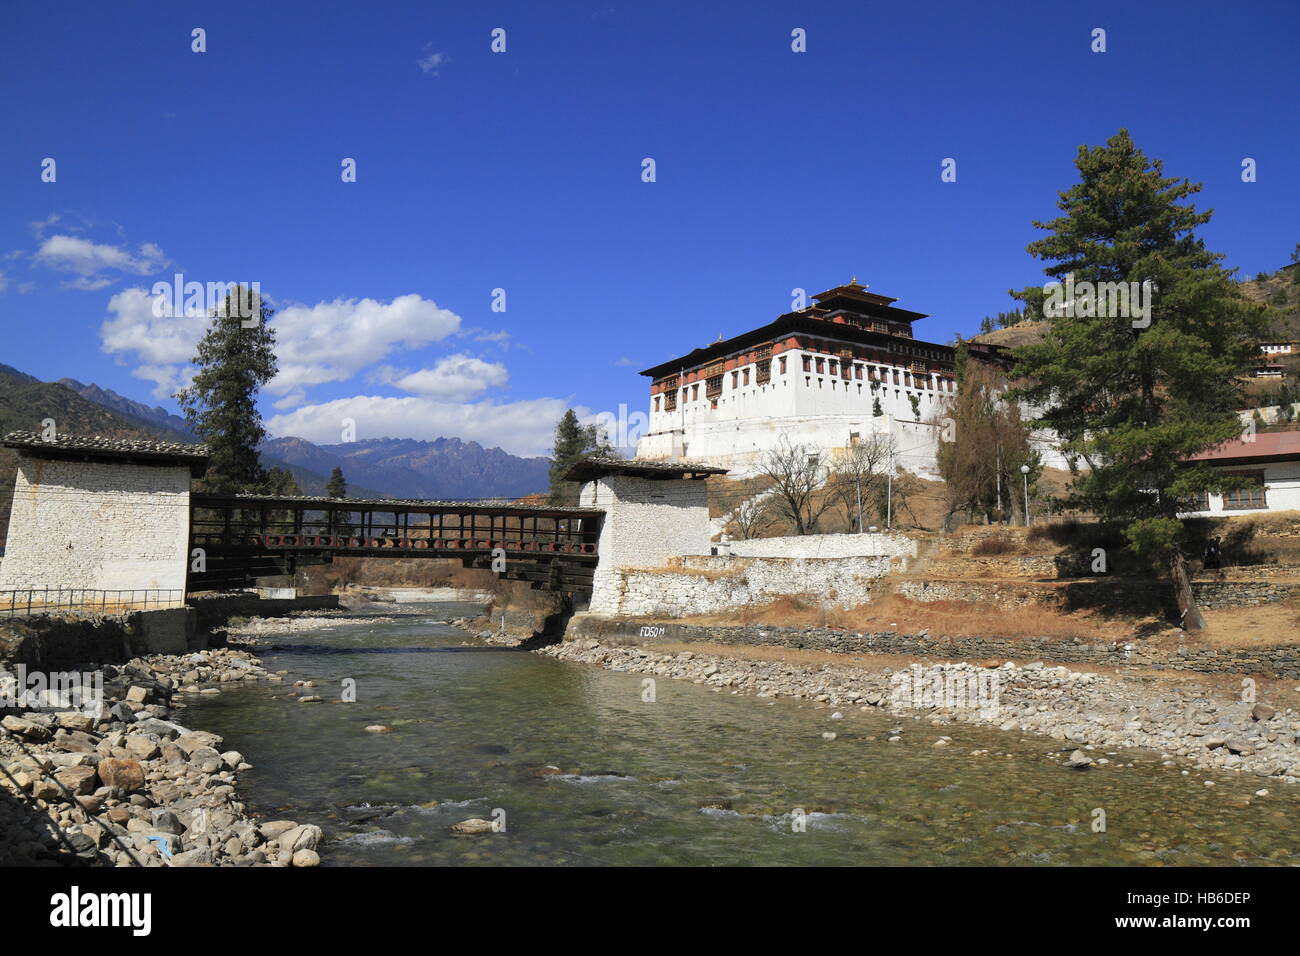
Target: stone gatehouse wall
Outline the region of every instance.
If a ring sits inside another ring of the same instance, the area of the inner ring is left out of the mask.
[[[112,590],[149,589],[179,589],[182,600],[188,563],[190,467],[52,460],[19,456],[5,555],[0,564],[0,590],[34,588]]]
[[[893,557],[916,557],[918,543],[905,535],[885,532],[869,533],[855,534],[829,534],[731,540],[730,545],[731,554],[740,557],[780,558],[844,558],[882,556]]]
[[[707,489],[705,481],[651,479],[611,474],[585,484],[580,491],[579,506],[605,509],[598,546],[600,558],[594,576],[591,609],[616,613],[623,569],[666,567],[670,559],[685,554],[708,554],[709,546]]]
[[[1039,661],[1107,666],[1141,666],[1208,673],[1264,674],[1287,679],[1300,679],[1300,645],[1278,645],[1244,648],[1215,648],[1190,646],[1168,649],[1145,645],[1140,641],[1111,643],[1079,639],[955,637],[931,636],[926,631],[910,634],[896,632],[854,633],[821,628],[787,627],[764,625],[704,626],[670,621],[602,619],[579,614],[571,620],[564,640],[596,639],[609,643],[705,643],[793,648],[855,654],[888,654],[962,660],[1013,660],[1021,663]]]
[[[769,602],[784,596],[796,596],[820,607],[850,607],[869,602],[873,585],[890,570],[891,558],[883,556],[847,558],[801,559],[688,556],[673,559],[669,568],[621,569],[611,572],[606,602],[591,607],[592,612],[622,615],[676,617],[717,613]]]

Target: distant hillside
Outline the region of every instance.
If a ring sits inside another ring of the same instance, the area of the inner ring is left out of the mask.
[[[325,474],[340,466],[349,483],[349,495],[361,495],[352,484],[378,486],[399,497],[424,498],[518,497],[547,490],[550,459],[517,457],[497,448],[490,448],[455,438],[441,438],[431,441],[385,438],[319,446],[300,438],[288,437],[265,442],[262,451],[293,464]]]
[[[1279,341],[1300,341],[1300,264],[1291,264],[1272,273],[1242,283],[1242,290],[1252,301],[1263,302],[1271,306],[1273,338]]]
[[[1031,321],[1027,320],[1008,327],[981,334],[974,336],[971,340],[979,343],[1004,346],[1013,348],[1019,346],[1040,342],[1048,326],[1046,321]]]
[[[159,406],[149,406],[127,398],[110,389],[104,389],[94,384],[86,385],[74,379],[64,378],[58,380],[58,384],[64,385],[89,401],[115,412],[177,436],[174,440],[196,441],[185,419],[167,412]]]
[[[1267,303],[1272,309],[1272,340],[1300,342],[1300,264],[1292,264],[1276,271],[1241,283],[1242,294],[1253,301]],[[971,341],[1013,347],[1040,342],[1048,324],[1045,320],[1028,321],[974,336]]]

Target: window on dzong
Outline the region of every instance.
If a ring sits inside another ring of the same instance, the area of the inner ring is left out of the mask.
[[[816,357],[815,361],[817,374],[821,374],[824,373],[825,367],[825,362],[824,358],[820,357]]]
[[[812,366],[811,357],[807,355],[803,355],[802,358],[803,370],[807,372],[811,371]]]
[[[779,371],[782,375],[786,373],[786,357],[782,355],[779,359]]]
[[[750,378],[750,373],[748,368],[744,368],[742,377],[743,385],[748,385]]]
[[[1225,491],[1223,497],[1225,510],[1263,509],[1267,507],[1263,471],[1258,472],[1234,473],[1234,476],[1249,478],[1254,484],[1241,488]]]
[[[723,376],[719,374],[706,379],[706,396],[711,397],[715,396],[721,393],[723,385]]]
[[[669,412],[675,410],[677,406],[677,394],[675,390],[674,391],[665,393],[664,396],[664,410]]]
[[[769,382],[771,373],[771,359],[765,359],[757,363],[756,370],[756,383],[761,385]],[[784,371],[784,359],[782,359],[782,371]]]
[[[733,389],[736,388],[738,379],[738,372],[733,370],[731,374],[732,376],[732,380],[731,382]]]
[[[660,396],[655,396],[653,400],[653,409],[656,413],[659,411],[660,401]]]

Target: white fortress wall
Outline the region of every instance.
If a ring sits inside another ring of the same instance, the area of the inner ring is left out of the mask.
[[[731,554],[737,557],[815,559],[870,557],[903,558],[917,556],[917,541],[902,534],[884,532],[872,533],[856,534],[828,534],[730,540],[729,545]]]

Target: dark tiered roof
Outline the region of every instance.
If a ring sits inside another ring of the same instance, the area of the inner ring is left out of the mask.
[[[564,476],[566,480],[583,482],[610,475],[623,475],[654,479],[695,478],[726,474],[728,469],[687,461],[667,461],[631,460],[593,457],[575,463]]]
[[[197,475],[206,468],[209,452],[207,445],[135,439],[119,439],[94,436],[60,435],[48,440],[36,432],[14,431],[7,434],[0,443],[5,447],[18,450],[30,456],[65,460],[126,462],[135,464],[186,465]]]

